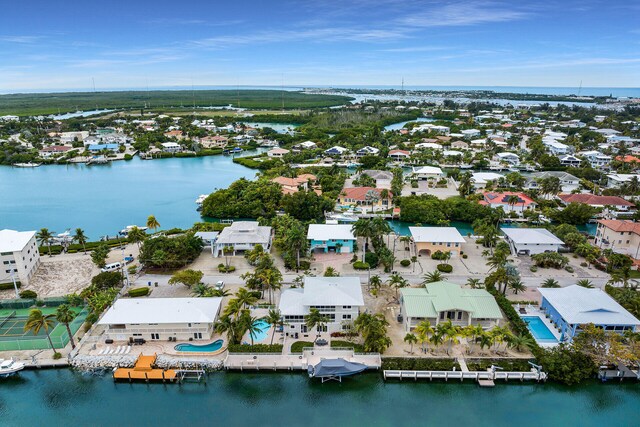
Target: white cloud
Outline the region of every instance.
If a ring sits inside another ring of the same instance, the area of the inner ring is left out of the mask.
[[[37,42],[41,38],[40,36],[26,35],[5,35],[0,37],[0,41],[3,42],[15,43],[24,44],[29,44]]]
[[[465,2],[457,2],[437,7],[405,17],[399,20],[401,24],[419,28],[434,27],[459,26],[467,26],[480,24],[505,22],[523,19],[530,15],[529,13],[522,10],[511,9],[509,5],[487,1],[467,1]]]

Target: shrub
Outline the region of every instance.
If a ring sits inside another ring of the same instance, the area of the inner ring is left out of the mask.
[[[228,266],[228,267],[223,264],[220,264],[218,267],[219,272],[224,273],[230,273],[235,271],[237,267],[233,266]]]
[[[467,254],[463,254],[462,257],[463,259],[467,259],[468,257],[468,255]]]
[[[4,283],[0,284],[0,290],[13,289],[14,287],[13,282],[7,282],[9,283]],[[16,285],[19,289],[21,287],[21,283],[18,281],[16,281]]]
[[[558,269],[563,268],[568,265],[568,258],[558,253],[554,252],[546,252],[542,253],[536,254],[531,257],[537,267],[546,268],[554,268]]]
[[[444,273],[451,273],[453,270],[453,266],[452,266],[449,264],[438,264],[437,266],[437,270]]]
[[[149,294],[149,288],[147,287],[139,287],[141,288],[136,288],[128,290],[128,295],[131,297],[138,297],[145,296]]]
[[[38,298],[35,302],[35,305],[38,307],[43,307],[45,304],[43,300],[39,299]]]
[[[358,259],[358,255],[354,253],[350,261],[350,263],[352,263],[357,262],[359,258]]]
[[[291,353],[302,353],[303,348],[306,347],[312,347],[314,346],[314,342],[304,341],[295,341],[291,346]]]
[[[580,265],[582,267],[588,267],[588,263],[586,262],[581,262]]]
[[[411,358],[397,357],[382,357],[382,369],[385,370],[451,370],[455,367],[458,369],[456,361],[453,359],[419,358],[413,357]]]
[[[53,358],[54,360],[58,360],[62,358],[62,354],[58,352],[54,352]]]
[[[565,270],[570,273],[574,273],[574,271],[573,267],[569,266],[567,266],[566,265]]]
[[[370,267],[368,263],[360,261],[357,261],[353,263],[353,265],[354,269],[359,270],[366,270]]]
[[[400,261],[401,266],[406,267],[410,266],[411,262],[411,261],[407,259],[404,259]]]
[[[283,344],[256,344],[252,345],[240,344],[232,344],[228,346],[228,351],[231,353],[281,353],[283,349]]]
[[[431,259],[436,260],[445,260],[447,257],[446,253],[439,250],[438,250],[431,254]]]
[[[96,287],[100,289],[106,289],[110,288],[119,287],[122,285],[123,278],[121,272],[102,272],[95,276],[91,280],[91,284]]]
[[[301,260],[299,263],[299,269],[302,270],[309,270],[311,265],[310,261],[305,260]],[[295,266],[294,267],[295,269]]]
[[[124,155],[124,160],[132,160],[133,158],[133,156],[132,155],[127,153],[127,154]]]
[[[37,294],[35,291],[31,290],[24,290],[19,293],[19,294],[21,298],[28,299],[35,299],[37,298]]]
[[[538,270],[539,269],[535,266],[531,266],[530,269],[531,272],[537,272]]]
[[[378,267],[377,266],[379,262],[379,258],[377,254],[373,252],[367,252],[365,255],[365,263],[366,263],[372,268]]]

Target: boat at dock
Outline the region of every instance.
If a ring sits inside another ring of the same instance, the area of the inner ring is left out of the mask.
[[[34,168],[38,167],[42,165],[42,163],[36,163],[29,162],[25,163],[17,163],[13,164],[14,167],[23,168]]]
[[[198,211],[202,210],[202,206],[204,202],[204,200],[210,195],[205,194],[201,194],[196,200],[195,202],[197,206],[197,211]]]
[[[334,380],[341,382],[343,377],[355,375],[365,370],[369,367],[365,364],[354,362],[350,362],[342,358],[337,358],[335,359],[323,359],[316,365],[308,367],[308,374],[310,378],[320,378],[322,383],[327,381]]]
[[[127,235],[128,237],[129,232],[135,228],[137,228],[142,231],[145,231],[149,228],[145,226],[128,225],[123,229],[118,232],[118,235],[126,237]]]
[[[99,155],[101,156],[94,156],[89,159],[86,163],[87,166],[92,165],[102,165],[107,164],[109,163],[109,159],[105,156]]]
[[[7,377],[15,374],[24,369],[25,367],[24,363],[15,361],[13,358],[5,360],[0,359],[0,377]]]

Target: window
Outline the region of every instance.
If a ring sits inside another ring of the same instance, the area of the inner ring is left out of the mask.
[[[462,318],[462,314],[463,314],[462,312],[458,312],[457,315],[457,320],[461,320]]]
[[[440,315],[440,320],[444,320],[445,313],[443,312],[441,312]]]
[[[343,321],[344,320],[350,319],[353,317],[349,314],[346,314],[342,316]]]
[[[152,333],[151,335],[151,339],[154,340],[159,340],[160,338],[158,333]]]
[[[350,309],[353,307],[351,306],[342,306],[343,309]]]

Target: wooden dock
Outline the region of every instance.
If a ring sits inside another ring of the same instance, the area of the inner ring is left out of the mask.
[[[175,370],[167,370],[153,367],[157,358],[156,354],[146,356],[141,354],[136,361],[134,368],[118,368],[114,370],[113,376],[114,380],[119,380],[138,381],[142,380],[147,382],[152,381],[160,381],[164,382],[168,381],[172,382],[179,378]]]
[[[381,365],[381,359],[379,353],[365,354],[357,354],[351,349],[311,348],[305,348],[302,353],[298,354],[264,353],[232,353],[228,354],[224,362],[225,369],[230,370],[252,371],[267,370],[287,370],[291,371],[296,370],[301,370],[306,371],[309,366],[317,365],[322,359],[333,358],[343,358],[348,361],[365,364],[370,369],[380,369]]]
[[[638,371],[634,371],[625,366],[621,364],[615,369],[600,369],[598,374],[598,378],[603,382],[611,380],[617,380],[621,382],[626,379],[631,379],[640,380],[640,368]]]
[[[531,371],[525,372],[516,372],[494,371],[490,370],[482,371],[420,371],[398,370],[384,370],[383,375],[385,380],[390,379],[411,379],[415,381],[419,379],[425,379],[430,381],[437,380],[457,380],[461,381],[466,380],[474,380],[484,387],[492,387],[496,381],[502,380],[507,381],[514,380],[521,381],[546,381],[547,377],[547,373],[532,369]]]

